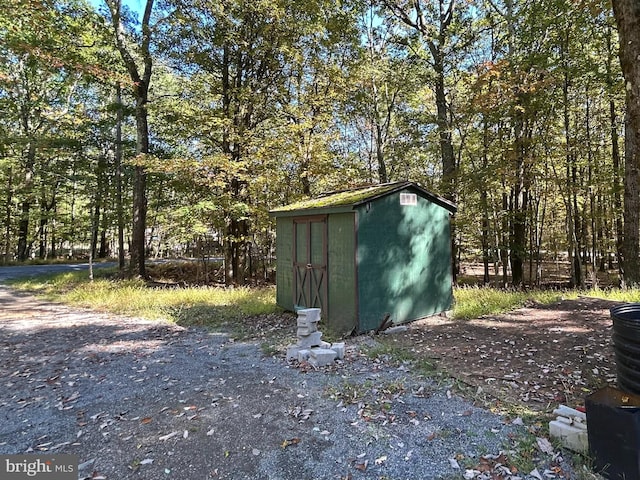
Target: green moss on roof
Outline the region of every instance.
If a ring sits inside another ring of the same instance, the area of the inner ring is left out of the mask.
[[[395,182],[391,183],[369,186],[350,190],[327,194],[316,198],[304,200],[274,209],[272,212],[284,212],[300,210],[341,207],[359,204],[370,199],[376,198],[403,187],[410,184],[407,182]]]

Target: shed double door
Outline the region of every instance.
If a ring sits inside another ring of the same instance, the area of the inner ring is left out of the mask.
[[[299,308],[321,308],[323,317],[326,313],[327,301],[327,217],[323,216],[299,218],[294,220],[294,243],[293,247],[294,255],[294,307]]]

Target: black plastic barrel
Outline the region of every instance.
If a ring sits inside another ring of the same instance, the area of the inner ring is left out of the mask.
[[[593,469],[604,477],[611,480],[640,480],[640,396],[627,393],[611,387],[606,387],[586,397],[585,401],[589,449],[593,462]]]
[[[613,323],[613,336],[612,336],[617,369],[617,377],[619,389],[629,393],[640,394],[640,303],[628,303],[611,308],[610,312]]]

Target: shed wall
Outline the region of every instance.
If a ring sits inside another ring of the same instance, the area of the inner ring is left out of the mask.
[[[284,309],[294,311],[293,298],[293,218],[289,217],[277,218],[276,227],[276,250],[277,254],[276,263],[276,303]]]
[[[329,215],[328,220],[328,307],[326,322],[335,333],[349,333],[357,326],[356,270],[355,265],[355,213],[340,213]]]
[[[387,312],[395,323],[402,323],[414,320],[449,309],[452,302],[451,256],[449,211],[419,196],[416,205],[400,205],[400,191],[358,207],[357,248],[359,327],[360,331],[372,330],[378,327]]]

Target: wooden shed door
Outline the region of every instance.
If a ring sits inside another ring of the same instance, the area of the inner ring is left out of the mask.
[[[294,277],[295,281],[294,292],[294,306],[306,308],[322,308],[323,317],[326,313],[327,285],[327,225],[326,216],[294,219]]]

